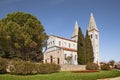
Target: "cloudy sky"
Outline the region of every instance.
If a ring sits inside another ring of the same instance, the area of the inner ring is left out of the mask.
[[[76,19],[77,20],[80,27],[81,27],[84,34],[88,26],[90,15],[91,11],[94,15],[94,17],[98,28],[100,33],[100,60],[103,61],[108,61],[112,59],[118,61],[120,61],[120,0],[0,0],[0,19],[4,18],[8,13],[17,12],[15,11],[20,11],[24,12],[29,13],[37,17],[41,22],[44,26],[45,30],[48,35],[51,33],[55,34],[56,35],[68,38],[70,38],[73,32],[73,31]]]

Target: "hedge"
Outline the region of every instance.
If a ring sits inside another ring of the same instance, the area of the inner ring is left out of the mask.
[[[0,58],[0,74],[7,73],[8,60],[3,58]]]
[[[22,60],[18,61],[12,61],[10,68],[10,72],[11,74],[24,75],[38,74],[47,74],[57,72],[60,70],[60,66],[55,64],[47,64],[49,63],[45,64],[41,63],[43,64],[38,63],[40,64],[26,61],[20,61]]]
[[[99,70],[99,66],[97,64],[93,63],[87,63],[86,68],[86,70]]]

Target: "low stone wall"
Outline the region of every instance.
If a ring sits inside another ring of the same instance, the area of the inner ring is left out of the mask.
[[[86,67],[85,69],[86,65],[61,65],[61,71],[77,71],[86,70]]]

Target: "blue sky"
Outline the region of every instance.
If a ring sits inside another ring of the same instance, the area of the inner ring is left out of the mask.
[[[120,35],[119,37],[120,31],[120,0],[0,0],[0,19],[4,18],[8,13],[17,12],[15,11],[20,11],[24,12],[29,13],[35,16],[40,20],[44,27],[46,32],[49,36],[50,33],[56,34],[54,35],[62,36],[68,38],[70,38],[73,32],[73,31],[76,19],[77,20],[80,27],[81,27],[84,34],[88,26],[90,15],[91,11],[94,15],[94,17],[98,28],[100,33],[100,60],[103,61],[107,61],[111,60],[120,61]]]

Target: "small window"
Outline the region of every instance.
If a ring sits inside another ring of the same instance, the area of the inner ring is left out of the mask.
[[[61,41],[59,41],[59,46],[61,46]]]
[[[54,45],[54,40],[53,43]]]
[[[71,46],[69,42],[69,44],[69,49]]]
[[[64,54],[64,60],[66,58],[66,54]]]
[[[77,60],[77,56],[75,54],[75,62]]]
[[[60,64],[60,60],[61,59],[57,58],[57,64]]]
[[[51,54],[50,59],[50,63],[53,63],[53,58]]]
[[[64,42],[64,46],[66,47],[66,42]]]
[[[91,39],[93,37],[91,33]]]
[[[47,60],[45,60],[45,63],[47,63]]]
[[[75,44],[73,44],[73,47],[75,47]]]
[[[98,38],[97,33],[95,36],[97,40]]]

